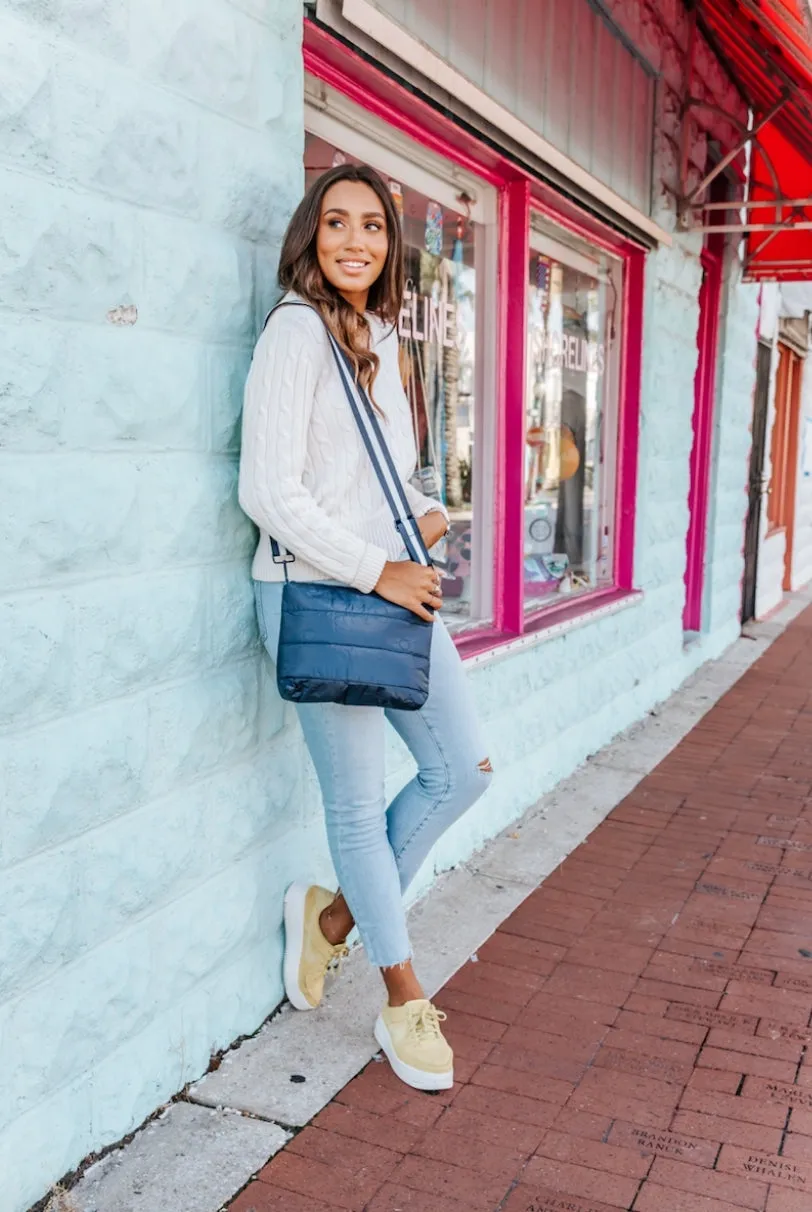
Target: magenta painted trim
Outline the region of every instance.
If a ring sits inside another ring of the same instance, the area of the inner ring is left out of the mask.
[[[645,257],[643,250],[635,250],[626,258],[624,270],[625,285],[622,315],[622,333],[619,402],[614,561],[614,580],[617,588],[628,591],[634,588],[634,564],[637,498],[638,463],[642,379]]]
[[[643,596],[639,590],[630,591],[610,587],[590,593],[558,600],[548,608],[527,618],[524,635],[537,635],[552,627],[576,621],[603,608],[633,598],[639,598]],[[455,643],[463,659],[467,660],[498,647],[512,643],[517,639],[516,634],[494,628],[485,628],[462,634],[456,638]]]
[[[527,615],[525,629],[526,633],[535,633],[553,625],[574,620],[591,613],[602,607],[624,599],[636,591],[622,590],[615,586],[609,586],[577,595],[557,595],[555,600],[539,611]]]
[[[686,545],[685,596],[683,630],[695,632],[701,630],[711,460],[723,258],[722,249],[705,247],[702,254],[703,279],[699,297],[698,358],[695,380],[695,394],[693,414],[693,443],[690,462],[689,523]]]
[[[497,364],[499,371],[498,405],[500,417],[495,529],[494,623],[498,630],[518,635],[523,630],[524,484],[525,429],[526,309],[529,245],[529,183],[523,176],[503,186],[499,200],[499,334]]]

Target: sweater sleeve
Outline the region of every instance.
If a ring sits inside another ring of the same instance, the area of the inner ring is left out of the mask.
[[[332,520],[303,484],[308,433],[317,381],[323,364],[321,346],[308,315],[269,323],[258,341],[245,389],[238,498],[245,514],[293,553],[317,568],[330,578],[368,593],[374,589],[388,558],[384,549],[368,543]]]
[[[442,513],[447,523],[450,519],[445,505],[438,500],[422,493],[410,482],[406,481],[404,485],[407,499],[413,515],[416,519],[435,511]]]

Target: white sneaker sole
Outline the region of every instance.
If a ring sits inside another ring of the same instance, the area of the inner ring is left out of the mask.
[[[285,946],[283,968],[283,975],[286,994],[291,1004],[298,1010],[313,1010],[314,1008],[306,998],[299,985],[299,970],[304,942],[304,925],[305,903],[309,887],[300,883],[292,883],[287,890],[284,899],[284,912]]]
[[[450,1089],[454,1083],[453,1067],[444,1073],[429,1072],[406,1064],[398,1057],[383,1017],[379,1015],[375,1023],[374,1032],[375,1038],[385,1054],[393,1070],[398,1078],[411,1087],[423,1091],[432,1091]]]

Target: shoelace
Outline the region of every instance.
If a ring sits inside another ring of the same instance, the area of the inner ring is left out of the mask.
[[[344,959],[349,955],[349,947],[345,944],[338,944],[333,947],[332,954],[327,964],[326,973],[338,976],[342,969]]]
[[[411,1030],[420,1041],[425,1038],[436,1039],[441,1036],[440,1023],[446,1020],[447,1016],[444,1011],[438,1010],[433,1004],[429,1003],[411,1018],[410,1025]]]

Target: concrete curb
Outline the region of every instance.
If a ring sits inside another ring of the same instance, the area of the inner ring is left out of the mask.
[[[206,1212],[218,1211],[286,1143],[291,1131],[307,1123],[378,1051],[370,1029],[381,1002],[381,984],[360,950],[355,950],[319,1010],[303,1015],[287,1005],[253,1037],[225,1056],[219,1068],[190,1088],[187,1102],[173,1103],[162,1118],[151,1122],[128,1144],[89,1168],[70,1194],[75,1212]],[[721,658],[700,668],[674,696],[586,763],[465,864],[441,876],[410,913],[410,929],[425,986],[433,995],[512,911],[683,738],[812,600],[812,589],[793,595],[767,623],[753,624]]]

